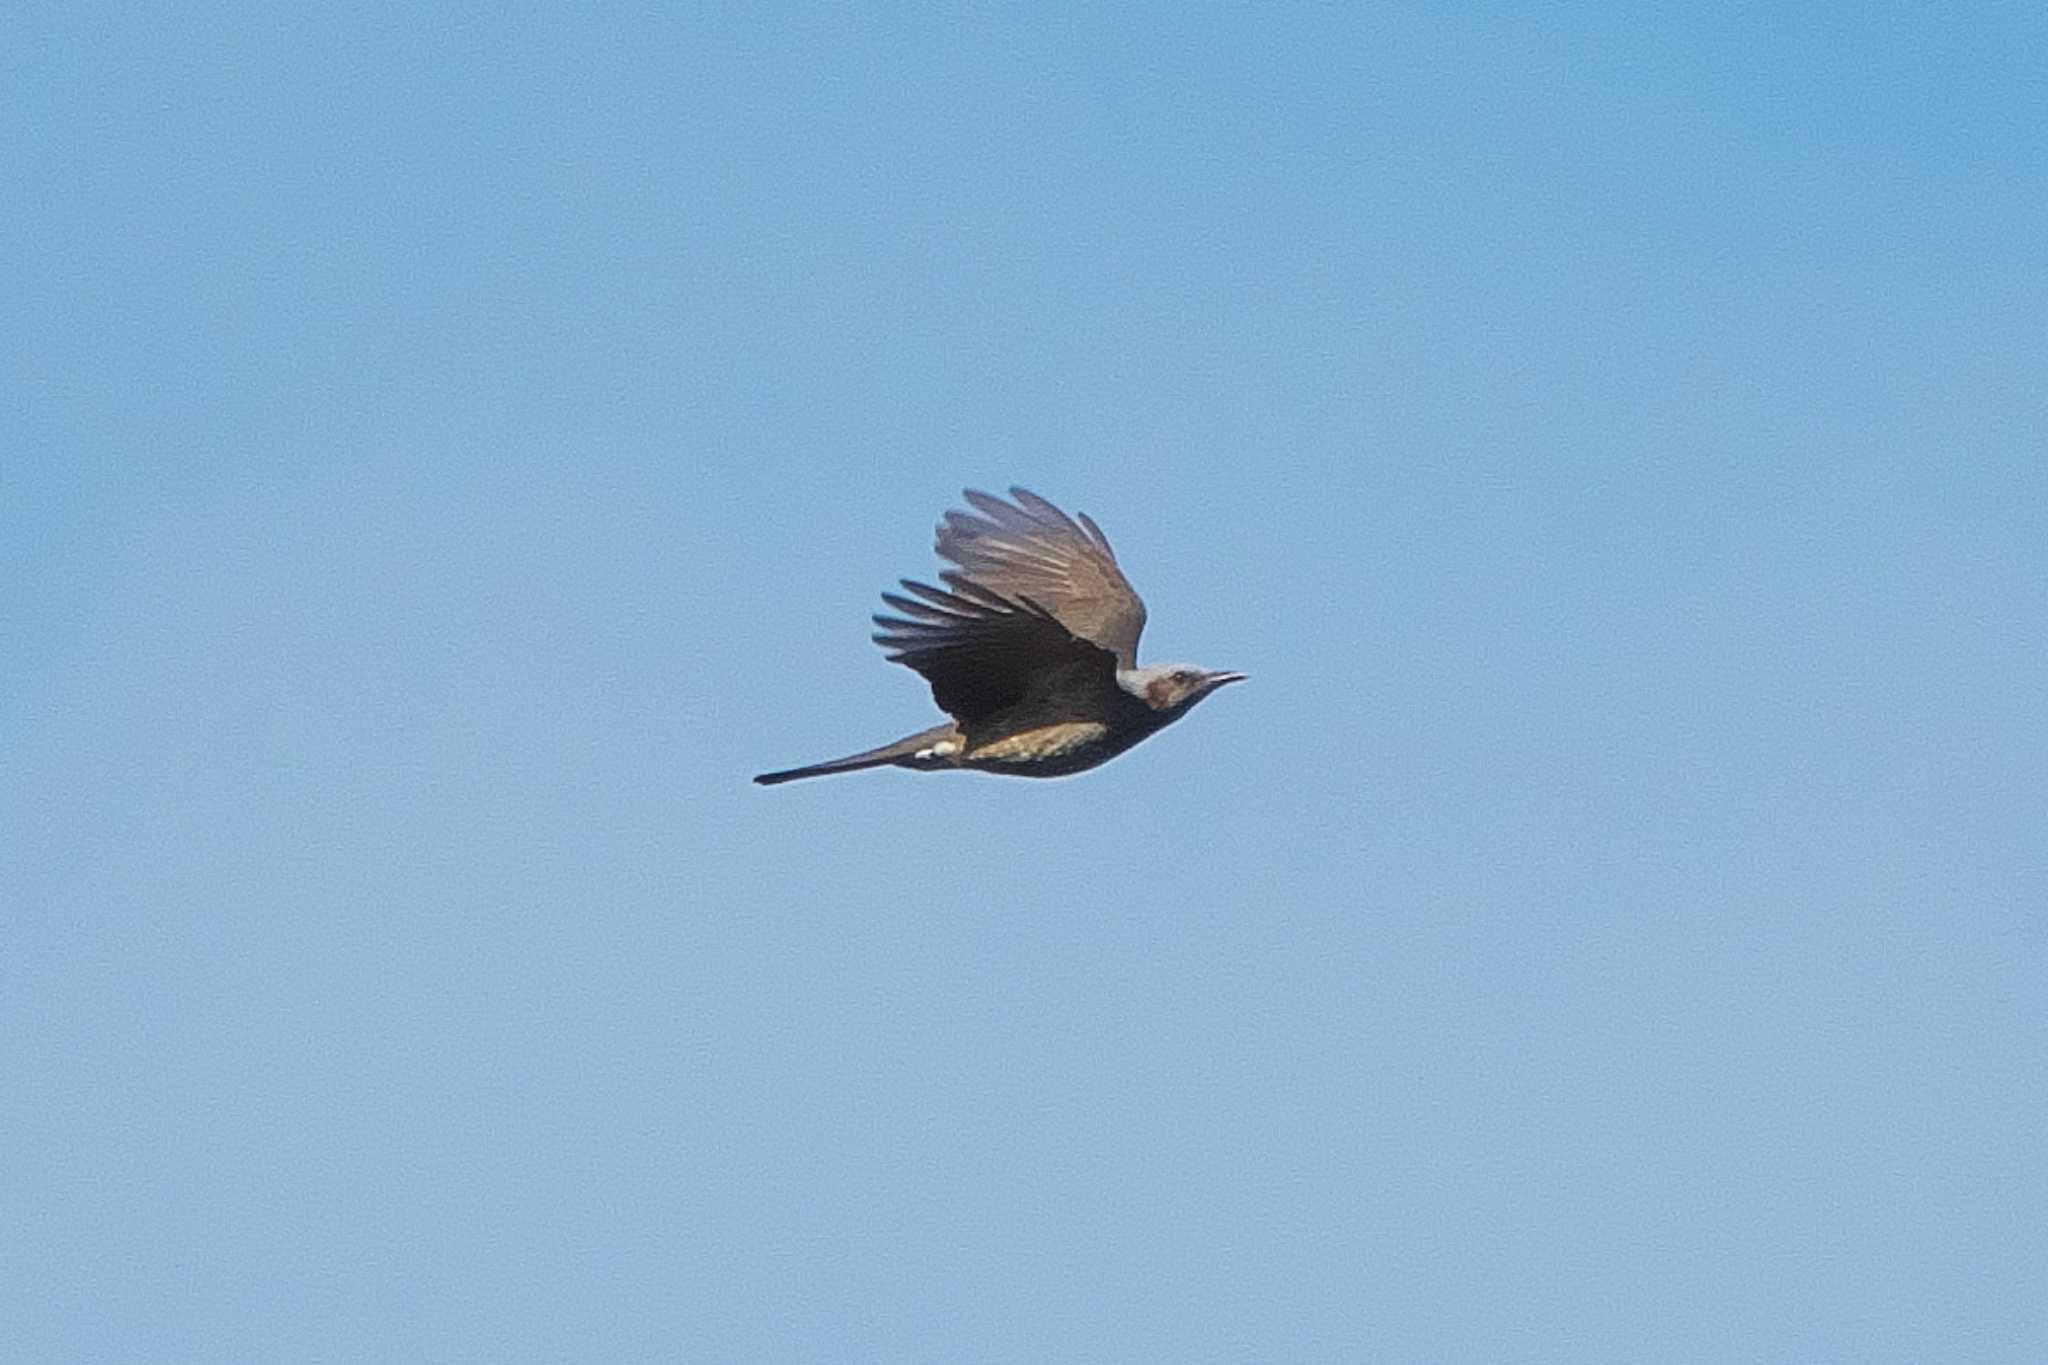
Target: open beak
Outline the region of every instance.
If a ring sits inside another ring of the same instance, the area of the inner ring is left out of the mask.
[[[1244,681],[1249,676],[1241,672],[1229,671],[1220,671],[1207,674],[1207,680],[1211,689],[1229,683]]]

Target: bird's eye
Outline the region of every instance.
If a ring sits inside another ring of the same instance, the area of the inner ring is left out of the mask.
[[[1173,680],[1179,684],[1186,684],[1192,681],[1193,676],[1188,670],[1177,670],[1173,675]]]

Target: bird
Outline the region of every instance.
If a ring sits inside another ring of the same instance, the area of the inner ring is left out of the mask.
[[[887,766],[920,771],[966,770],[1041,778],[1071,776],[1107,762],[1180,718],[1214,691],[1247,675],[1184,664],[1137,666],[1136,653],[1147,610],[1123,574],[1106,536],[1084,512],[1072,517],[1028,489],[1012,486],[1009,501],[968,488],[962,495],[971,510],[948,510],[935,531],[935,552],[953,566],[939,574],[943,587],[907,579],[881,597],[894,614],[872,617],[888,659],[921,674],[948,721],[887,744],[837,759],[758,775],[752,780],[764,785]]]

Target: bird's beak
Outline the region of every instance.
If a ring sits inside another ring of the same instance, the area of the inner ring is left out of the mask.
[[[1207,674],[1207,680],[1211,689],[1222,685],[1246,680],[1247,675],[1241,672],[1229,671],[1220,671]]]

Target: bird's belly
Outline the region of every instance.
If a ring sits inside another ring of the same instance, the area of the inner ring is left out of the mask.
[[[1083,771],[1113,756],[1118,750],[1109,743],[1109,726],[1099,722],[1064,722],[1021,730],[973,747],[964,757],[964,765],[1020,775],[1053,777]]]

